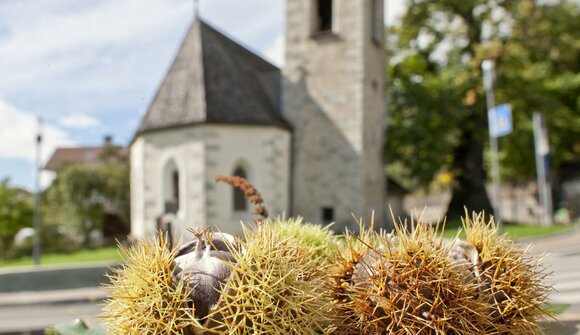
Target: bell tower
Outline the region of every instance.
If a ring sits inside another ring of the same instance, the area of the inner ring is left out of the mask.
[[[356,225],[352,216],[363,217],[367,224],[374,209],[376,227],[384,226],[386,213],[383,150],[385,122],[384,83],[385,79],[384,32],[384,0],[286,0],[286,59],[283,71],[283,89],[282,104],[285,117],[293,125],[292,214],[304,215],[308,221],[319,223],[336,222],[334,228],[340,230],[345,226],[352,227]]]

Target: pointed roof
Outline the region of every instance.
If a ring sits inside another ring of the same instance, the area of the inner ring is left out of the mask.
[[[203,123],[220,124],[239,124],[270,125],[286,128],[290,128],[282,117],[280,110],[280,70],[276,67],[216,30],[201,20],[196,19],[188,32],[176,57],[138,129],[137,134],[164,129]]]

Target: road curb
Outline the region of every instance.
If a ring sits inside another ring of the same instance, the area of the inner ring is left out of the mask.
[[[107,296],[102,288],[96,287],[91,287],[89,288],[82,288],[63,290],[41,291],[42,292],[32,291],[13,293],[0,293],[0,308],[7,308],[16,306],[37,305],[47,305],[71,303],[92,302],[101,302],[105,300]]]
[[[95,263],[93,264],[59,266],[46,266],[21,268],[0,269],[0,294],[8,294],[22,292],[54,291],[61,290],[77,289],[89,287],[98,287],[103,284],[108,282],[108,275],[112,274],[112,268],[117,267],[119,263]]]

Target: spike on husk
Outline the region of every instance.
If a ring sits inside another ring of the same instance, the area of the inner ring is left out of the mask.
[[[176,253],[167,249],[163,238],[140,241],[130,248],[120,247],[125,256],[124,265],[119,269],[115,269],[110,278],[110,284],[104,287],[109,297],[104,308],[103,319],[108,334],[127,334],[131,335],[150,334],[185,335],[196,334],[196,329],[200,326],[194,317],[194,309],[189,300],[189,289],[184,280],[174,283],[172,279],[173,263]]]
[[[270,334],[274,335],[301,334],[325,334],[330,323],[328,310],[331,297],[328,290],[325,272],[321,267],[322,262],[316,254],[319,247],[314,246],[304,247],[294,238],[281,233],[280,225],[272,225],[266,221],[252,228],[244,227],[244,251],[233,251],[232,274],[215,309],[208,317],[207,332],[223,334]]]
[[[356,266],[375,249],[380,249],[377,245],[377,239],[372,226],[368,228],[359,221],[359,230],[358,235],[351,231],[346,230],[339,246],[338,251],[331,259],[332,269],[331,284],[333,296],[333,310],[337,315],[336,319],[341,321],[336,323],[337,334],[360,334],[360,322],[358,312],[352,295],[355,284],[354,274]]]
[[[466,281],[462,270],[449,256],[451,246],[445,245],[436,230],[425,224],[422,220],[417,220],[407,229],[401,224],[396,224],[394,234],[374,233],[370,230],[361,229],[360,235],[356,237],[351,234],[346,236],[348,247],[341,257],[337,260],[342,271],[338,274],[336,309],[345,315],[344,325],[339,326],[340,334],[469,334],[476,333],[483,327],[490,327],[491,321],[485,313],[485,305],[477,299],[479,285],[476,280]]]
[[[541,266],[539,257],[530,256],[529,251],[514,243],[507,235],[501,235],[497,225],[492,218],[486,223],[485,213],[473,213],[471,218],[467,212],[463,222],[467,241],[474,245],[480,256],[480,266],[482,289],[489,291],[485,301],[489,306],[487,313],[492,317],[493,324],[503,328],[502,334],[544,334],[537,321],[547,315],[541,307],[547,302],[547,297],[552,289],[542,282],[548,275],[545,268]]]

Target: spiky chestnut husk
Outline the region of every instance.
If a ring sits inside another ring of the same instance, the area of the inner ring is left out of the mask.
[[[182,335],[187,334],[194,334],[194,329],[200,326],[194,318],[194,310],[190,303],[190,290],[183,280],[175,283],[172,278],[176,251],[169,251],[165,246],[163,239],[141,241],[129,248],[120,247],[125,256],[125,261],[120,269],[115,269],[110,277],[110,284],[104,287],[109,298],[105,304],[103,316],[106,330],[108,334],[127,334],[131,335],[152,334]]]
[[[281,232],[280,224],[274,226],[264,222],[253,228],[244,227],[244,250],[231,252],[236,262],[231,264],[232,274],[215,309],[209,315],[206,330],[211,333],[228,334],[269,334],[273,335],[304,334],[320,334],[328,332],[327,328],[330,323],[328,310],[330,306],[331,296],[328,291],[326,274],[316,254],[320,248],[313,246],[304,247],[296,239]]]
[[[500,235],[497,224],[491,219],[486,223],[485,213],[473,213],[471,218],[467,212],[463,222],[467,240],[477,249],[480,256],[480,264],[479,268],[483,289],[490,293],[486,296],[482,296],[490,306],[487,312],[492,318],[493,323],[496,327],[491,330],[503,334],[544,334],[541,328],[537,322],[546,315],[541,306],[547,302],[547,297],[552,288],[542,283],[548,275],[545,268],[540,265],[540,258],[531,256],[528,251],[515,243],[506,235]]]
[[[341,295],[337,296],[338,310],[346,311],[346,322],[354,325],[339,327],[342,334],[470,334],[477,333],[491,325],[491,320],[485,313],[485,304],[475,298],[479,295],[479,285],[477,281],[465,279],[464,268],[449,257],[451,247],[443,244],[436,231],[420,221],[412,224],[410,230],[406,230],[399,225],[395,225],[395,237],[366,231],[362,232],[364,243],[358,243],[359,247],[347,249],[347,255],[338,261],[346,265],[342,267],[351,271],[343,271],[342,276],[339,280]]]
[[[328,258],[335,254],[338,250],[338,239],[330,229],[330,226],[324,226],[304,222],[302,217],[291,218],[277,217],[267,223],[283,237],[291,238],[297,241],[300,247],[307,250],[312,250],[312,257],[327,263]]]
[[[368,258],[373,253],[372,249],[381,249],[377,244],[376,234],[372,227],[366,228],[361,224],[359,224],[359,232],[357,236],[353,232],[346,230],[343,236],[343,239],[339,240],[338,251],[330,260],[332,277],[331,285],[334,298],[332,311],[336,312],[336,317],[339,322],[336,322],[337,334],[360,334],[359,316],[355,303],[352,298],[352,286],[356,285],[354,277],[355,267],[362,262],[363,258]]]

